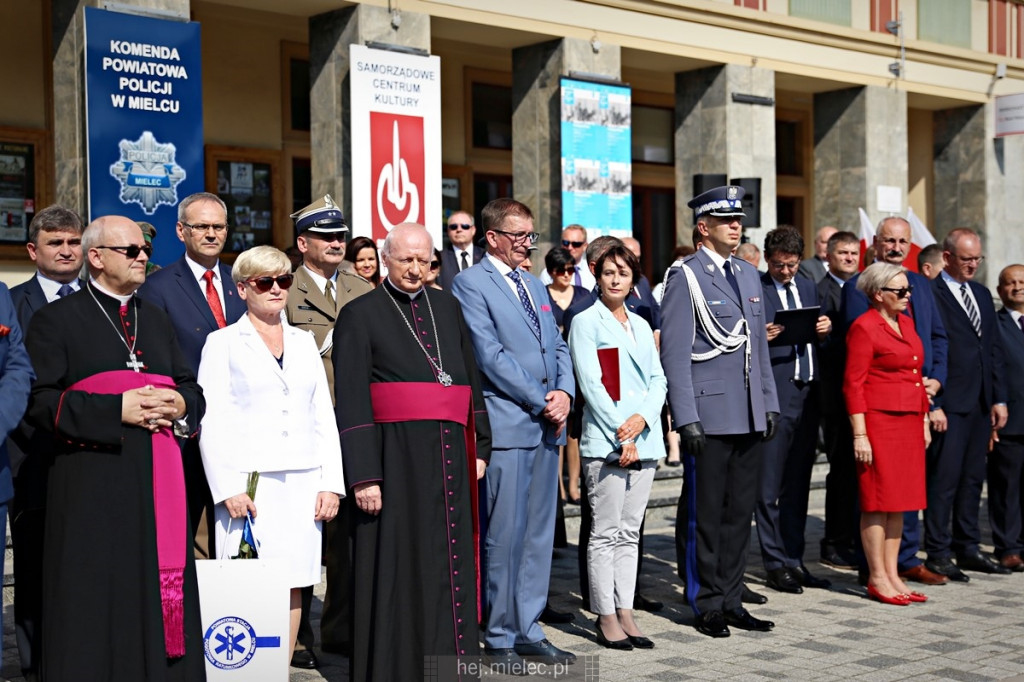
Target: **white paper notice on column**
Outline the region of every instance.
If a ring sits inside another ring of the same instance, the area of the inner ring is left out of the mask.
[[[351,45],[350,54],[352,214],[349,218],[353,236],[368,236],[379,245],[394,226],[404,222],[413,222],[425,225],[437,244],[441,243],[442,206],[441,189],[440,59],[436,56],[421,56]]]
[[[1019,134],[1024,134],[1024,93],[1000,96],[995,98],[995,137]]]

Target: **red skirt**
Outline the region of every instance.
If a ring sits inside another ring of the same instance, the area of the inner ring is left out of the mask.
[[[869,465],[857,462],[861,512],[899,512],[926,509],[925,450],[923,427],[923,413],[869,411],[865,414],[866,430],[873,454],[873,462]]]

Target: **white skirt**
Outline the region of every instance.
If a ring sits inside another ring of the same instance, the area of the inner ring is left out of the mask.
[[[259,544],[259,558],[281,563],[291,588],[305,587],[319,583],[321,576],[321,522],[314,521],[317,495],[321,479],[320,468],[302,470],[260,473],[254,501],[257,512],[253,525],[254,534]],[[227,559],[237,555],[241,541],[244,519],[231,519],[224,503],[215,505],[216,530],[216,555],[218,559]],[[244,490],[247,474],[239,473],[239,490]]]

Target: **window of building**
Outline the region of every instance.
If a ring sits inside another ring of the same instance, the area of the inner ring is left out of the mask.
[[[1010,0],[989,0],[989,52],[1000,55],[1011,57],[1021,57],[1021,29],[1024,24],[1024,5]]]
[[[871,31],[887,33],[886,23],[890,21],[896,20],[898,16],[896,5],[897,0],[871,0]]]
[[[918,0],[917,17],[919,39],[965,48],[971,48],[971,3],[963,0]]]
[[[775,123],[776,139],[776,174],[781,175],[802,176],[804,172],[804,133],[802,120],[788,120],[776,119]]]
[[[765,9],[765,4],[766,0],[734,0],[734,5],[750,9],[761,10]]]
[[[479,82],[472,82],[471,87],[472,129],[472,146],[477,148],[498,149],[512,149],[512,87],[507,85]]]
[[[632,161],[661,164],[674,164],[674,110],[670,108],[640,105],[634,102],[632,106]]]
[[[311,86],[310,65],[308,45],[286,41],[281,42],[282,117],[282,135],[284,140],[301,141],[309,141],[311,115],[310,94]]]
[[[832,23],[847,26],[851,26],[851,0],[789,0],[789,12],[790,16]]]

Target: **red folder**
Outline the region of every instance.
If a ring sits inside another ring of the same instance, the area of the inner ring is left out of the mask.
[[[598,359],[601,370],[601,379],[602,383],[612,400],[619,401],[621,396],[619,368],[619,348],[603,348],[597,350]]]

